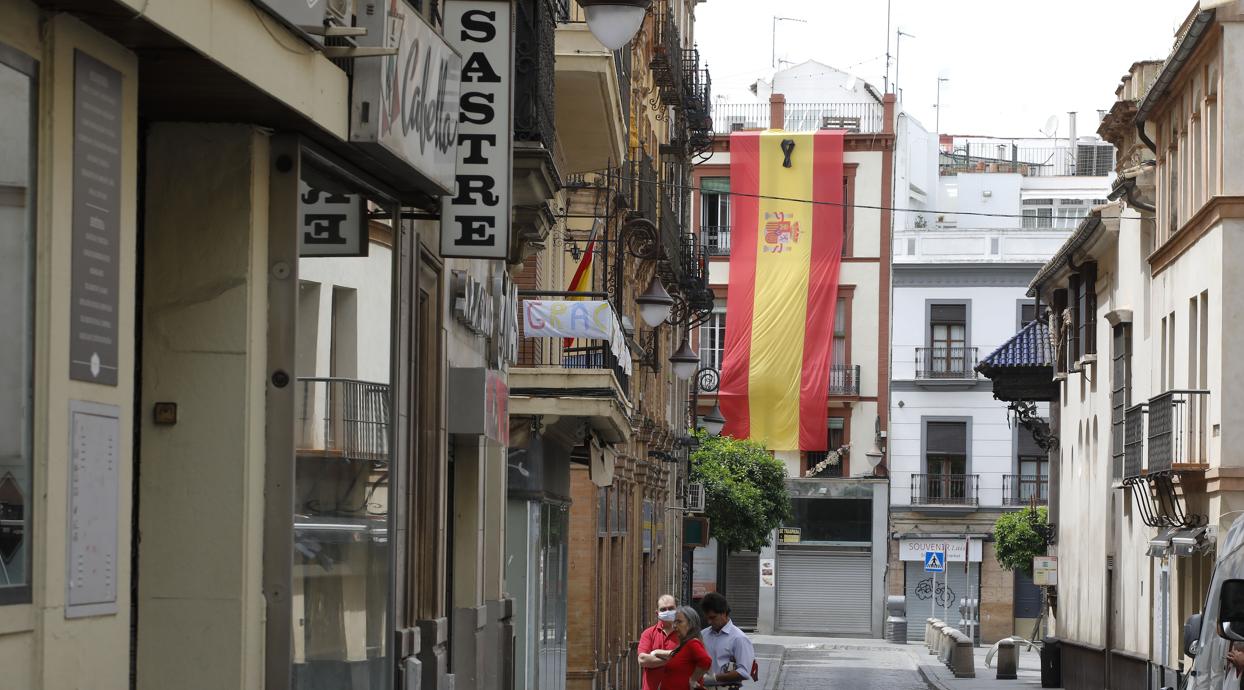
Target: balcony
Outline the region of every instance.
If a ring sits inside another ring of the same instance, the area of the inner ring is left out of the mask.
[[[566,168],[575,171],[601,170],[624,159],[627,133],[626,107],[629,103],[629,87],[623,71],[629,70],[629,50],[613,53],[600,44],[582,22],[558,24],[556,31],[555,93],[556,97],[556,134],[560,141]],[[623,53],[628,57],[624,60],[618,58]]]
[[[1209,390],[1172,390],[1150,399],[1148,405],[1147,468],[1148,474],[1201,469],[1208,468],[1209,461],[1208,408]]]
[[[701,228],[701,241],[709,257],[720,256],[729,256],[730,252],[730,226],[705,226]]]
[[[298,378],[296,443],[299,457],[310,456],[359,461],[387,462],[389,458],[390,389],[389,384],[337,378]]]
[[[524,338],[519,341],[517,363],[509,370],[510,416],[559,416],[587,418],[602,439],[609,443],[621,442],[629,437],[631,427],[629,398],[630,380],[606,341],[579,339],[568,341],[558,338]]]
[[[911,480],[911,506],[972,507],[979,505],[979,475],[973,474],[913,474]]]
[[[1124,452],[1122,472],[1122,478],[1126,480],[1138,478],[1143,475],[1144,467],[1144,436],[1145,416],[1147,412],[1147,405],[1141,404],[1127,409],[1125,413],[1124,430]]]
[[[884,108],[879,102],[829,103],[787,103],[785,107],[784,129],[788,131],[813,131],[821,129],[843,129],[850,133],[879,133],[883,131],[884,121]],[[720,103],[713,106],[713,126],[716,133],[725,134],[742,129],[767,129],[770,124],[770,107],[767,102],[757,103]]]
[[[1049,477],[1036,475],[1003,475],[1003,506],[1021,507],[1030,505],[1034,502],[1039,505],[1047,505],[1049,496]]]
[[[1036,177],[1069,176],[1106,176],[1114,170],[1114,147],[1104,143],[1078,144],[1074,149],[1068,145],[1041,147],[1020,146],[1013,142],[1006,141],[996,142],[976,141],[957,144],[953,151],[941,151],[939,155],[940,175],[977,172],[1010,173]]]
[[[830,367],[829,396],[858,396],[860,389],[860,365],[844,365],[836,364]]]
[[[655,31],[650,67],[655,85],[658,89],[658,96],[662,105],[679,108],[684,107],[685,89],[685,68],[681,36],[674,18],[673,11],[668,2],[661,1],[652,9]]]
[[[556,61],[555,48],[558,22],[565,22],[566,0],[521,0],[515,4],[515,57],[513,107],[514,142],[513,149],[513,256],[521,256],[523,243],[536,244],[544,242],[555,220],[550,201],[563,184],[552,153],[556,149],[555,66]]]
[[[915,348],[916,379],[933,382],[942,381],[958,382],[975,380],[978,376],[975,368],[978,360],[977,347],[947,346]]]

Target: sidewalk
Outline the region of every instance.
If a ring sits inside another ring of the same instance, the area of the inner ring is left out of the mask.
[[[761,681],[759,690],[775,690],[780,670],[785,654],[785,645],[759,642],[754,640],[753,645],[758,665],[758,670]]]
[[[934,656],[929,654],[923,643],[910,643],[905,646],[916,660],[920,674],[930,686],[939,690],[949,690],[961,688],[995,689],[1041,688],[1039,653],[1035,647],[1030,651],[1023,646],[1019,647],[1018,679],[1013,680],[997,680],[996,675],[996,665],[991,668],[985,666],[985,658],[992,645],[983,645],[975,648],[975,678],[956,678],[953,673]]]

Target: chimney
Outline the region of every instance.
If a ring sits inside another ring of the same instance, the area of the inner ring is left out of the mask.
[[[770,96],[769,106],[770,104],[770,123],[769,127],[772,129],[784,129],[784,115],[786,99],[784,95],[779,93],[775,93]]]
[[[1077,131],[1076,126],[1077,112],[1068,112],[1069,118],[1069,139],[1068,156],[1070,161],[1069,174],[1073,176],[1077,174],[1076,166],[1077,162]]]
[[[894,93],[888,93],[883,96],[883,133],[887,134],[891,134],[895,133],[895,123],[894,121],[897,98]]]

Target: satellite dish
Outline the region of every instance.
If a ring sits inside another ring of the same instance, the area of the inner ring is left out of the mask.
[[[857,77],[853,74],[849,74],[845,83],[845,89],[849,91],[853,91],[857,83]]]
[[[1058,117],[1055,115],[1051,115],[1046,121],[1044,126],[1040,130],[1042,134],[1049,138],[1053,138],[1056,135],[1058,126]]]

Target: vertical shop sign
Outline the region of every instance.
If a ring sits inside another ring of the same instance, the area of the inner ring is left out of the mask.
[[[80,51],[75,53],[73,135],[71,300],[70,305],[70,378],[113,386],[117,385],[120,236],[120,203],[122,131],[122,75],[116,70]]]
[[[319,181],[316,174],[309,181],[304,167],[304,175],[299,184],[299,257],[356,257],[367,256],[369,248],[365,202],[362,195],[348,193]]]
[[[505,259],[509,254],[512,156],[511,136],[512,116],[512,71],[511,6],[509,0],[446,0],[444,27],[446,40],[463,55],[457,144],[456,194],[443,198],[441,229],[441,255],[449,257]]]

